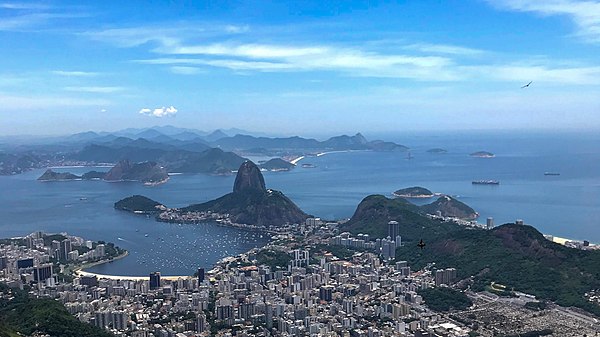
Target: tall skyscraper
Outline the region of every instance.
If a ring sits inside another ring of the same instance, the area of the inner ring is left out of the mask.
[[[34,281],[39,282],[43,282],[47,280],[48,278],[52,277],[52,264],[47,264],[40,266],[36,267],[33,269]]]
[[[152,272],[154,273],[150,273],[150,280],[149,284],[150,290],[155,290],[159,288],[161,283],[160,282],[160,272]]]
[[[197,325],[196,323],[197,328],[196,330],[201,333],[207,330],[207,322],[206,315],[202,313],[197,316]]]
[[[72,247],[71,246],[71,241],[68,239],[64,239],[64,240],[60,242],[60,248],[59,259],[62,260],[67,260],[68,256],[68,253],[71,252]]]
[[[488,217],[486,223],[486,227],[488,230],[493,228],[494,226],[494,222],[492,217]]]
[[[399,223],[396,221],[389,221],[388,224],[388,236],[394,240],[399,234]]]
[[[198,268],[198,281],[199,283],[203,283],[205,278],[205,269],[203,268]]]

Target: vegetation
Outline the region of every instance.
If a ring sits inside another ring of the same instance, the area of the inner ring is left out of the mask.
[[[520,225],[506,224],[489,231],[463,229],[451,232],[447,235],[426,237],[427,245],[422,251],[414,248],[411,244],[397,249],[397,257],[407,261],[416,268],[423,268],[427,263],[435,262],[438,268],[456,267],[459,278],[475,276],[472,290],[482,290],[493,282],[502,283],[509,290],[513,289],[532,294],[541,299],[554,301],[561,305],[579,307],[600,316],[600,306],[586,300],[583,296],[588,290],[600,288],[600,252],[576,250],[548,241],[533,227]]]
[[[2,294],[2,298],[0,298],[0,336],[11,336],[41,334],[46,334],[50,336],[73,337],[108,337],[113,335],[98,328],[85,323],[81,322],[69,314],[65,308],[57,301],[50,299],[39,299],[30,297],[26,292],[18,289],[10,289],[4,285],[0,285],[0,290]]]
[[[399,232],[402,236],[403,240],[418,242],[421,238],[445,236],[452,232],[462,230],[462,227],[452,223],[444,223],[437,220],[430,219],[423,214],[419,207],[401,198],[389,199],[382,195],[371,195],[362,200],[351,219],[343,225],[341,229],[357,234],[361,233],[368,234],[374,238],[382,238],[388,236],[388,230],[387,225],[389,221],[394,220],[398,222],[400,227]]]
[[[241,191],[227,194],[217,199],[201,204],[192,205],[182,209],[184,211],[211,211],[224,214],[229,214],[232,221],[239,223],[258,225],[278,225],[288,223],[299,223],[304,221],[308,216],[301,210],[288,198],[281,192],[272,190],[268,191],[263,191],[256,189],[246,189]]]
[[[546,309],[547,305],[545,302],[528,302],[523,305],[527,308],[532,310],[539,311]]]
[[[534,295],[539,299],[552,301],[564,306],[575,306],[600,316],[600,306],[585,299],[583,295],[591,290],[600,288],[600,252],[579,250],[566,247],[547,240],[534,227],[511,224],[506,224],[490,230],[473,229],[455,224],[437,221],[424,216],[418,207],[401,198],[389,199],[381,195],[373,195],[366,198],[361,202],[352,218],[341,228],[355,234],[364,233],[376,237],[387,237],[387,223],[391,220],[398,221],[400,225],[399,232],[405,244],[396,250],[396,260],[407,260],[416,269],[424,268],[427,264],[435,262],[438,268],[457,268],[459,279],[474,276],[473,290],[478,291],[484,290],[493,282],[505,285],[509,291],[517,290]],[[425,249],[418,249],[415,244],[422,238],[426,244]]]
[[[421,295],[425,301],[426,305],[433,310],[438,311],[464,310],[471,306],[472,302],[463,292],[445,287],[439,287],[435,288],[430,288],[419,291],[419,295]]]
[[[289,254],[283,251],[275,250],[262,250],[256,254],[257,265],[266,265],[270,267],[272,271],[276,270],[287,269],[288,264],[292,258]]]
[[[553,334],[553,330],[551,329],[542,329],[544,330],[539,330],[522,333],[516,334],[505,335],[502,337],[534,337],[545,336]]]
[[[421,206],[421,209],[426,213],[431,214],[435,214],[439,212],[442,216],[447,217],[453,217],[470,220],[477,218],[478,215],[476,211],[469,206],[464,203],[453,198],[448,196],[442,196],[433,203]]]
[[[51,169],[47,169],[43,174],[43,175],[38,178],[38,180],[43,181],[49,181],[66,180],[70,180],[81,179],[81,177],[76,175],[69,172],[55,172]]]
[[[366,249],[358,248],[354,247],[350,247],[331,245],[318,245],[314,248],[316,252],[329,252],[335,256],[343,260],[349,260],[352,256],[358,252],[364,252],[368,250]]]
[[[132,212],[154,213],[158,212],[157,206],[161,205],[160,203],[144,196],[138,195],[134,195],[118,201],[114,204],[114,208],[117,209]]]
[[[295,165],[291,163],[280,158],[274,158],[260,165],[261,169],[272,170],[288,170],[292,169],[296,166]]]
[[[415,186],[416,187],[412,187],[401,189],[400,189],[394,192],[395,195],[403,197],[412,197],[433,196],[433,192],[423,187]]]

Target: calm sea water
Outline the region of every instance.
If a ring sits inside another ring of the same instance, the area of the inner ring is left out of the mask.
[[[317,168],[297,168],[290,172],[265,173],[267,186],[284,192],[308,213],[328,219],[350,218],[361,199],[370,194],[377,193],[390,196],[395,189],[418,185],[435,191],[456,196],[477,210],[483,223],[487,217],[493,217],[496,224],[511,222],[518,218],[546,233],[558,236],[600,242],[600,136],[593,134],[533,134],[515,133],[380,135],[385,139],[391,139],[411,147],[412,160],[407,159],[407,153],[387,152],[365,152],[333,153],[318,157],[308,157],[299,163],[313,163]],[[215,224],[185,225],[159,223],[151,219],[113,210],[113,202],[130,195],[142,194],[173,207],[206,201],[227,193],[231,190],[235,178],[203,175],[174,175],[168,183],[153,188],[137,183],[109,183],[98,181],[83,181],[42,183],[35,180],[44,170],[37,170],[20,175],[0,178],[0,203],[3,207],[0,228],[0,237],[24,235],[36,230],[51,232],[66,232],[95,240],[111,241],[129,250],[131,255],[127,258],[94,268],[95,272],[125,275],[145,275],[157,269],[164,274],[192,274],[197,267],[209,267],[220,258],[262,245],[268,240],[259,234],[222,227]],[[498,157],[489,159],[473,158],[467,154],[480,150],[493,152]],[[494,179],[501,181],[500,186],[472,185],[471,180]],[[434,147],[446,148],[449,152],[441,155],[430,154],[425,151]],[[84,173],[88,168],[64,169],[76,173]],[[544,176],[545,171],[559,172],[561,176]]]

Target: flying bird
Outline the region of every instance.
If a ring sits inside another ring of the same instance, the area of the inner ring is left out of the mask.
[[[426,244],[425,243],[422,238],[417,245],[417,247],[421,248],[421,250],[423,250]]]
[[[524,85],[520,88],[523,88],[521,89],[529,87],[532,83],[532,82],[531,80],[528,84]]]

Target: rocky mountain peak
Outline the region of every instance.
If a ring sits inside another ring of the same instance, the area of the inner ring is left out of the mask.
[[[249,189],[253,189],[262,191],[266,191],[265,183],[264,178],[257,165],[250,161],[245,161],[238,170],[234,185],[233,192],[239,192],[243,190]]]

